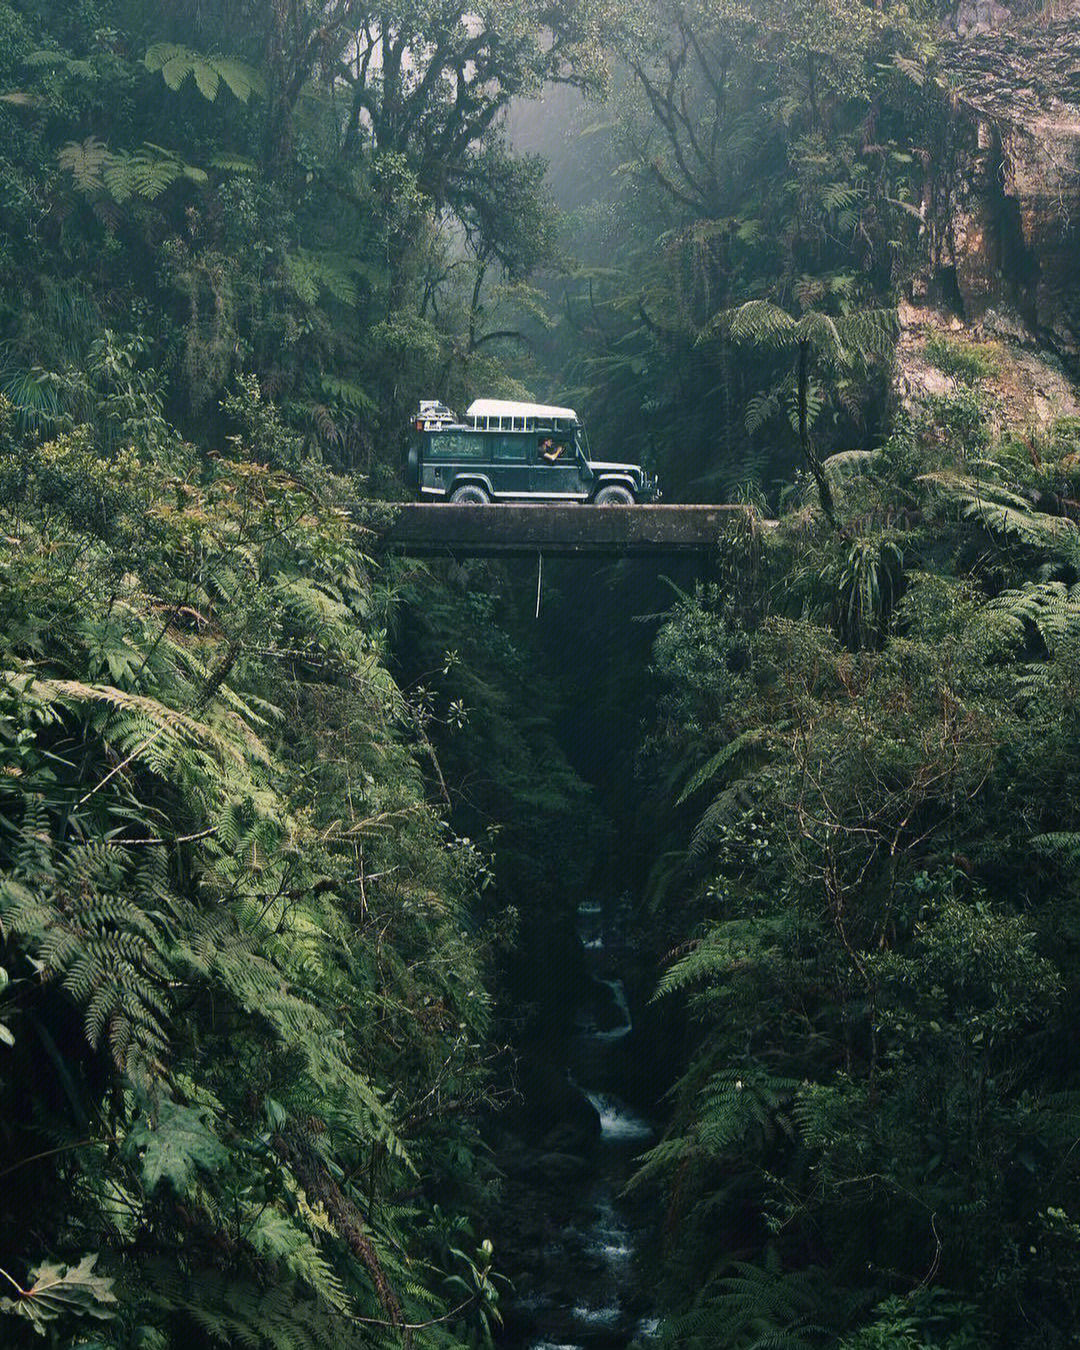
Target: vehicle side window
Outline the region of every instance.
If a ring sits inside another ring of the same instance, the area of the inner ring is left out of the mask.
[[[495,436],[489,436],[489,448],[488,453],[493,460],[505,462],[524,462],[527,457],[527,449],[530,439],[521,434],[513,434],[503,433]]]
[[[449,431],[431,435],[428,439],[426,457],[432,460],[480,460],[484,458],[484,443],[487,438],[481,433],[470,431]]]

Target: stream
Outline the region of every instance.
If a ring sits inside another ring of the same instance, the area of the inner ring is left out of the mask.
[[[654,1340],[658,1329],[635,1259],[649,1219],[621,1194],[639,1156],[656,1137],[651,1123],[631,1109],[619,1094],[633,1048],[633,1024],[624,986],[614,964],[619,945],[600,904],[591,901],[578,907],[578,931],[588,962],[591,985],[581,997],[567,1054],[568,1081],[591,1104],[599,1120],[599,1130],[591,1142],[570,1204],[558,1177],[549,1180],[551,1221],[544,1241],[532,1249],[526,1268],[515,1272],[515,1291],[507,1300],[507,1327],[499,1342],[509,1350],[622,1350]],[[542,1188],[537,1199],[545,1204]]]

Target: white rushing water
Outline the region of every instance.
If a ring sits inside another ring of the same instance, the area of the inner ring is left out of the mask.
[[[608,988],[622,1019],[619,1025],[609,1030],[595,1032],[596,1036],[602,1040],[618,1040],[628,1035],[633,1029],[631,1016],[625,991],[625,987],[621,979],[600,979],[599,983]]]
[[[575,1305],[572,1310],[574,1318],[587,1326],[613,1326],[619,1319],[621,1315],[621,1308],[617,1303],[597,1308],[586,1305]]]
[[[605,948],[605,914],[601,904],[590,902],[579,906],[578,934],[590,967],[596,996],[584,999],[577,1010],[576,1029],[567,1075],[599,1114],[600,1134],[592,1152],[593,1177],[584,1190],[579,1211],[539,1252],[545,1272],[529,1293],[517,1298],[517,1311],[531,1314],[528,1339],[516,1343],[523,1350],[634,1350],[655,1339],[659,1322],[645,1315],[635,1283],[634,1258],[641,1237],[619,1195],[640,1154],[654,1137],[654,1128],[619,1096],[634,1025],[625,985],[613,969],[611,952],[621,948],[617,933],[611,936],[610,950]]]
[[[623,1142],[643,1141],[652,1137],[653,1131],[649,1123],[631,1111],[619,1098],[609,1093],[595,1093],[586,1091],[585,1095],[596,1110],[600,1118],[602,1140]]]

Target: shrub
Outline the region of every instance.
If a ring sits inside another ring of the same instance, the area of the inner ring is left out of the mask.
[[[927,360],[943,373],[966,383],[974,383],[997,374],[1000,369],[1000,361],[995,345],[986,343],[975,344],[958,341],[936,333],[926,340],[925,353]]]

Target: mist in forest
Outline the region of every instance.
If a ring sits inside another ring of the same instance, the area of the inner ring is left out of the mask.
[[[546,163],[545,185],[560,212],[571,214],[611,200],[617,191],[614,176],[616,161],[612,140],[612,113],[604,104],[589,100],[574,86],[548,86],[540,98],[515,100],[508,109],[506,120],[507,135],[517,154],[540,156]]]

